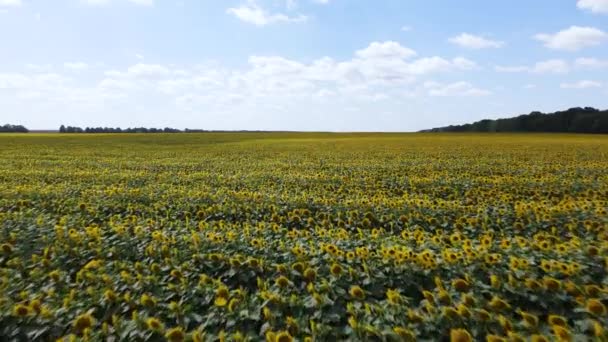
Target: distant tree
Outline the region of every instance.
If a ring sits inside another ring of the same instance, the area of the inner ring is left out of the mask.
[[[0,126],[0,133],[28,133],[29,131],[25,126],[19,125],[6,124],[2,126]]]
[[[483,120],[468,124],[456,126],[449,126],[424,131],[426,132],[560,132],[583,133],[608,133],[608,110],[604,111],[589,107],[582,108],[578,107],[558,112],[546,114],[537,111],[511,118],[492,120]]]
[[[67,126],[61,125],[60,132],[64,133],[171,133],[194,132],[204,132],[204,130],[196,129],[198,130],[188,130],[182,131],[178,129],[168,127],[162,128],[130,127],[123,129],[119,127],[114,128],[112,127],[85,127],[84,131],[81,127]]]

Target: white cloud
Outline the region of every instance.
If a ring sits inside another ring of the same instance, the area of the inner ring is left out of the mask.
[[[416,52],[413,50],[402,46],[398,43],[393,41],[387,41],[385,42],[374,42],[370,44],[367,48],[360,50],[356,51],[356,55],[361,58],[368,59],[393,59],[391,58],[402,59],[412,57],[416,55]]]
[[[608,60],[602,60],[595,58],[578,58],[575,62],[575,66],[579,68],[590,69],[599,69],[608,68]]]
[[[345,118],[350,117],[345,108],[360,108],[361,113],[384,112],[401,105],[407,93],[416,101],[433,96],[482,96],[490,93],[465,82],[444,81],[440,84],[423,86],[427,76],[445,74],[446,79],[477,66],[474,62],[461,57],[453,58],[434,56],[415,57],[415,52],[397,42],[371,42],[367,47],[353,52],[352,57],[338,60],[328,57],[305,61],[276,56],[250,56],[245,66],[238,68],[224,67],[220,64],[190,65],[156,64],[139,62],[129,66],[99,73],[99,66],[76,61],[64,64],[54,73],[38,69],[12,75],[0,74],[0,96],[3,101],[11,101],[12,108],[41,112],[48,108],[62,113],[62,119],[74,115],[65,122],[80,125],[110,125],[156,125],[148,119],[164,117],[162,113],[177,113],[167,122],[183,123],[184,127],[199,126],[202,118],[215,128],[239,127],[272,129],[285,127],[302,129],[343,127]],[[351,123],[349,127],[368,127],[361,116],[362,123]],[[307,119],[305,112],[312,113],[314,120]],[[322,113],[337,113],[325,118]],[[129,112],[128,120],[120,117]]]
[[[495,66],[495,71],[499,72],[508,73],[512,73],[527,72],[531,69],[530,68],[526,66]]]
[[[412,84],[419,77],[435,73],[470,70],[476,67],[476,63],[461,57],[449,59],[436,56],[409,60],[415,52],[395,42],[373,42],[364,49],[356,51],[352,59],[340,61],[327,57],[320,58],[309,63],[305,63],[278,56],[251,56],[248,61],[249,68],[243,71],[237,70],[223,70],[216,67],[185,70],[154,64],[137,64],[130,67],[125,71],[107,71],[103,86],[123,87],[124,83],[118,81],[130,80],[140,88],[151,87],[167,94],[187,93],[193,91],[211,93],[215,90],[223,92],[227,90],[260,96],[268,96],[283,94],[290,96],[328,94],[328,93],[349,94],[370,98],[370,93],[383,88],[396,88]],[[375,101],[383,98],[374,96]]]
[[[600,82],[589,80],[583,80],[573,83],[562,83],[560,84],[560,88],[565,89],[582,89],[597,88],[602,87],[602,83]]]
[[[455,58],[451,60],[447,60],[441,57],[435,56],[433,57],[421,58],[412,62],[412,63],[408,65],[408,72],[415,75],[420,75],[438,72],[444,72],[454,70],[470,70],[476,67],[475,63],[467,59],[461,57]]]
[[[522,88],[527,89],[534,89],[538,87],[534,84],[527,84]]]
[[[504,42],[500,41],[492,40],[479,36],[467,33],[461,33],[460,35],[450,38],[449,42],[462,47],[470,49],[498,48],[504,46]]]
[[[327,4],[331,1],[329,0],[311,0],[315,3],[322,4]]]
[[[285,5],[288,10],[293,10],[297,8],[298,6],[297,1],[295,0],[286,0],[286,4]]]
[[[495,66],[494,70],[498,72],[509,73],[517,73],[524,72],[544,74],[549,73],[557,74],[566,73],[570,71],[570,65],[566,61],[559,59],[550,59],[552,60],[541,61],[536,63],[532,66]]]
[[[70,81],[70,79],[57,73],[40,73],[34,74],[8,73],[0,73],[0,89],[27,90],[31,91],[38,90],[49,90],[61,88]]]
[[[89,68],[89,66],[87,63],[81,62],[68,62],[63,64],[66,69],[68,69],[76,71],[80,71],[85,70]]]
[[[577,3],[577,7],[581,9],[588,10],[594,13],[608,13],[608,0],[578,0]]]
[[[138,5],[147,6],[153,6],[154,4],[154,0],[128,0],[131,2]]]
[[[550,60],[544,61],[536,63],[530,72],[537,73],[566,73],[571,69],[566,61],[559,59],[552,59]]]
[[[406,32],[412,31],[413,28],[410,26],[405,25],[407,26],[402,26],[401,29],[401,31]]]
[[[162,65],[156,64],[151,64],[139,63],[129,67],[126,72],[122,72],[114,70],[106,71],[105,75],[112,78],[121,78],[144,79],[157,79],[165,77],[170,75],[170,69]]]
[[[25,68],[30,71],[37,72],[48,72],[52,71],[53,67],[52,65],[48,64],[35,64],[29,63],[25,65]]]
[[[102,6],[110,4],[113,0],[80,0],[83,2],[88,5],[97,6]],[[152,6],[155,4],[155,0],[125,0],[128,2],[132,3],[136,5],[145,6]]]
[[[270,13],[258,5],[254,1],[250,1],[240,6],[227,9],[227,13],[230,14],[243,21],[258,26],[264,26],[276,23],[294,23],[307,21],[308,17],[303,15],[291,16],[281,13]]]
[[[0,7],[13,7],[20,6],[22,3],[22,1],[20,0],[0,0]]]
[[[460,97],[469,96],[485,96],[493,94],[490,91],[478,88],[475,87],[468,82],[461,81],[456,83],[443,84],[435,82],[425,82],[423,86],[428,92],[428,96],[462,96]]]
[[[554,34],[546,34],[542,33],[534,36],[534,39],[543,42],[545,47],[558,50],[577,51],[586,47],[590,47],[599,45],[604,41],[608,39],[608,34],[596,28],[590,27],[571,26],[571,27],[558,32]]]

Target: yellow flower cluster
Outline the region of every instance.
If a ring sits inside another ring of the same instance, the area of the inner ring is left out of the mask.
[[[209,133],[169,135],[0,135],[0,340],[86,340],[251,341],[407,341],[426,340],[477,341],[608,341],[608,136],[572,135],[242,133]]]

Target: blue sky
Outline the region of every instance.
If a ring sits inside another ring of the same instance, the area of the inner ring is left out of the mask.
[[[511,116],[536,110],[551,111],[577,106],[608,107],[608,0],[537,0],[533,1],[441,0],[172,0],[0,0],[0,123],[23,124],[33,129],[55,128],[62,124],[85,126],[137,126],[224,129],[364,131],[408,131],[491,118]]]

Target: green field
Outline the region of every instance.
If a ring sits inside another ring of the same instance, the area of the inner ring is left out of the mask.
[[[551,134],[347,134],[325,133],[206,133],[198,134],[1,134],[0,144],[0,339],[158,340],[229,341],[439,340],[447,337],[455,341],[486,340],[606,340],[608,293],[608,136]]]

